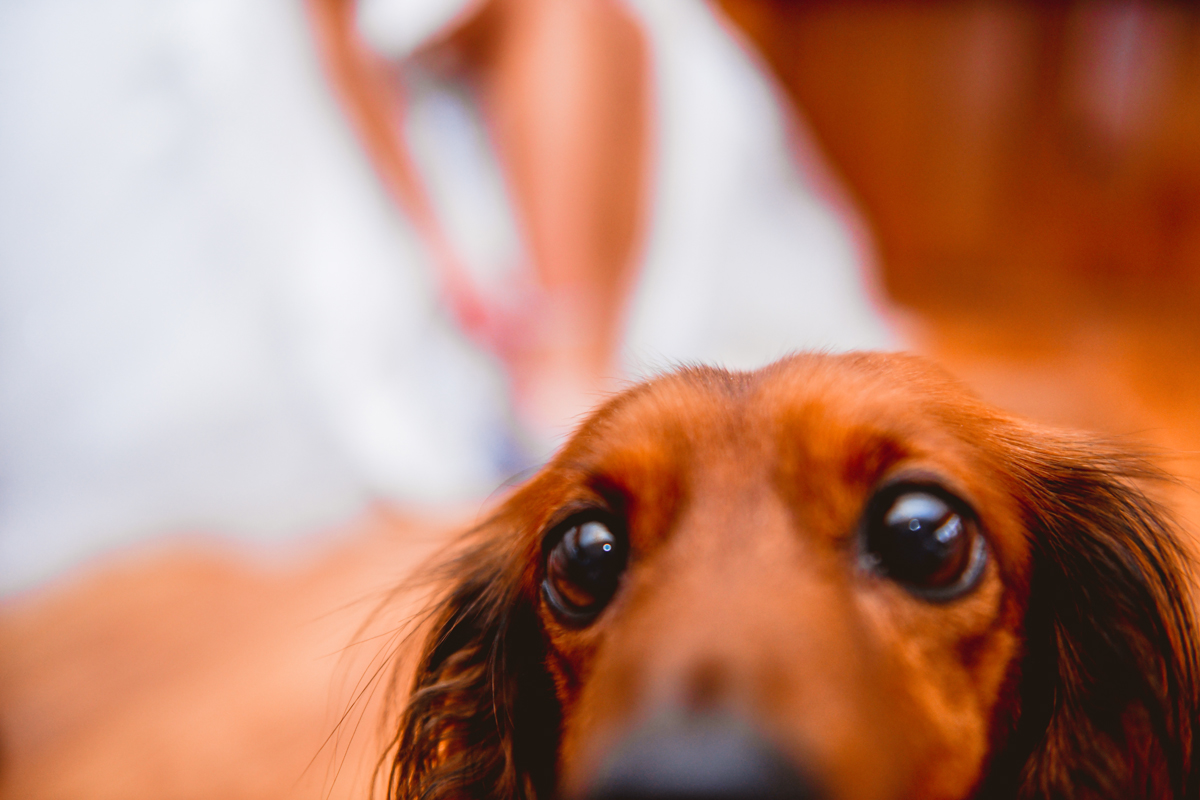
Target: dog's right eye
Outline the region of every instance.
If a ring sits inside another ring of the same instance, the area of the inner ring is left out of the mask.
[[[623,540],[601,521],[593,519],[568,524],[547,556],[543,592],[548,602],[558,613],[569,621],[579,624],[590,621],[605,606],[615,593],[626,562],[626,548]]]
[[[967,593],[980,580],[987,555],[987,548],[976,521],[966,504],[941,490],[918,486],[911,487],[897,486],[882,492],[868,505],[864,534],[864,563],[873,571],[891,578],[915,593],[932,600],[949,600]]]

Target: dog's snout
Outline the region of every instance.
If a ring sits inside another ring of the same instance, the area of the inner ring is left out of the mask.
[[[586,800],[819,800],[822,796],[808,777],[769,742],[740,720],[723,717],[702,716],[665,725],[658,724],[639,731],[622,741],[603,765],[586,795]]]

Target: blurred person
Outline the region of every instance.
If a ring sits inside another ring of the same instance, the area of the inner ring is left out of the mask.
[[[304,9],[290,2],[51,0],[0,7],[0,587],[25,588],[87,558],[165,532],[205,530],[245,541],[282,540],[323,530],[380,502],[411,509],[441,508],[480,497],[540,455],[512,422],[507,389],[518,385],[522,417],[559,420],[610,379],[642,374],[676,360],[706,360],[747,368],[798,347],[876,346],[892,342],[870,274],[869,241],[838,202],[798,119],[789,116],[752,58],[706,6],[683,0],[582,4],[466,4],[456,22],[435,22],[385,68],[393,126],[379,129],[384,150],[408,153],[417,198],[398,213],[375,160],[366,159],[324,81]],[[543,78],[557,74],[553,44],[574,40],[562,70],[568,105]],[[611,47],[631,55],[618,73],[604,75]],[[460,266],[450,308],[438,279]],[[480,340],[503,358],[482,356]],[[451,245],[437,246],[437,224]]]
[[[537,456],[545,455],[554,436],[616,382],[626,297],[635,277],[639,240],[646,216],[649,80],[648,46],[640,26],[620,0],[491,0],[485,3],[456,0],[309,0],[330,75],[385,185],[423,234],[437,264],[444,299],[462,328],[505,366],[517,415],[532,436]],[[466,87],[485,117],[487,134],[503,165],[505,194],[516,208],[520,245],[509,270],[484,290],[442,222],[406,140],[406,78],[421,70]]]
[[[445,300],[464,329],[504,364],[518,415],[532,435],[535,456],[542,457],[571,419],[623,376],[631,351],[677,357],[694,345],[696,330],[661,335],[647,317],[701,316],[714,329],[722,306],[735,309],[736,326],[770,332],[778,352],[797,344],[877,344],[888,340],[882,323],[870,308],[853,257],[818,247],[806,258],[792,253],[794,280],[787,280],[775,258],[732,252],[693,260],[686,276],[661,262],[689,260],[676,240],[657,253],[676,206],[706,200],[681,201],[681,184],[696,177],[678,175],[675,153],[718,138],[737,112],[718,80],[704,86],[721,121],[709,128],[692,107],[680,109],[680,96],[706,79],[704,64],[724,48],[724,60],[740,60],[706,9],[673,2],[627,4],[621,0],[490,0],[483,2],[368,0],[309,0],[329,74],[379,174],[403,210],[416,220],[438,265]],[[465,255],[478,229],[451,235],[441,217],[454,215],[454,197],[438,202],[425,177],[439,154],[426,151],[424,164],[414,155],[407,118],[428,92],[430,72],[435,82],[465,92],[478,118],[484,147],[500,162],[505,193],[515,208],[519,245],[500,257],[521,262],[495,279],[496,265],[479,264],[496,254]],[[760,313],[772,293],[794,304],[800,295],[822,310],[782,335]],[[668,293],[687,296],[681,282],[703,287],[714,271],[726,274],[723,296],[691,297],[694,310],[662,315]],[[763,148],[777,175],[737,174],[735,181],[756,184],[759,203],[794,169],[770,146]],[[729,231],[740,224],[733,209],[711,206],[689,221],[698,228],[674,235],[702,241],[701,227]],[[638,289],[642,234],[651,236],[646,288]],[[690,193],[724,194],[730,186],[692,186]],[[693,151],[682,168],[701,173],[703,160]],[[741,92],[755,101],[755,80],[742,76]],[[792,189],[771,200],[787,204],[805,192]],[[636,291],[632,320],[626,337],[627,297]],[[758,311],[737,308],[737,296],[750,296]],[[763,215],[779,229],[782,221],[778,206]],[[671,205],[655,208],[654,195]],[[670,286],[659,273],[674,272]]]
[[[439,507],[486,495],[512,468],[502,378],[463,338],[434,301],[421,239],[406,219],[393,213],[323,81],[302,6],[288,0],[247,4],[232,0],[51,0],[0,7],[0,591],[26,588],[85,559],[160,534],[205,531],[250,543],[291,540],[331,528],[382,500],[411,508]]]

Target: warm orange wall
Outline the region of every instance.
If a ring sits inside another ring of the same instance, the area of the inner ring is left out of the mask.
[[[1009,312],[1017,305],[1021,317],[1059,315],[1064,303],[1090,305],[1109,313],[1146,305],[1158,313],[1164,303],[1200,308],[1200,12],[1182,4],[901,3],[855,0],[848,2],[787,2],[783,0],[722,0],[723,9],[754,41],[803,112],[862,205],[877,234],[887,286],[896,301],[932,314]]]

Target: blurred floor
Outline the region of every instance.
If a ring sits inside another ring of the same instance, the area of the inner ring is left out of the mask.
[[[444,540],[448,525],[377,515],[348,531],[343,543],[283,566],[256,561],[217,545],[170,542],[97,566],[57,590],[38,592],[8,603],[0,623],[0,798],[109,798],[113,800],[205,798],[226,800],[367,797],[378,752],[385,686],[395,664],[381,657],[397,645],[395,634],[413,609],[402,601],[385,602],[414,567]]]

